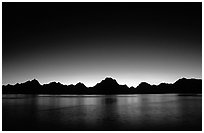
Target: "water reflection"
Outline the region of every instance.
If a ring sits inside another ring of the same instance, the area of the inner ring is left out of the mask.
[[[176,95],[168,95],[130,95],[129,96],[119,95],[101,96],[103,95],[93,96],[65,96],[67,95],[62,96],[58,95],[54,96],[29,96],[17,95],[3,96],[2,102],[3,130],[201,130],[202,124],[202,97],[186,96],[184,97]]]

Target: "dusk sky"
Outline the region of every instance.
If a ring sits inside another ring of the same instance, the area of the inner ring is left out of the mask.
[[[141,82],[147,82],[151,84],[158,84],[162,82],[172,83],[182,77],[191,78],[202,78],[202,2],[190,3],[120,3],[73,3],[69,2],[65,3],[9,3],[3,2],[2,13],[2,40],[2,74],[3,84],[14,84],[24,82],[28,80],[36,79],[42,84],[54,81],[64,84],[74,84],[81,82],[88,86],[93,86],[106,77],[111,77],[117,80],[119,84],[125,84],[136,87]]]

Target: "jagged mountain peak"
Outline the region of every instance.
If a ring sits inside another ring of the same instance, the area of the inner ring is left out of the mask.
[[[24,84],[31,84],[40,85],[39,81],[38,80],[34,78],[34,79],[26,81],[27,82],[21,83]]]
[[[108,85],[106,86],[111,85],[119,85],[116,80],[110,77],[107,77],[99,83],[97,84],[100,85],[98,84],[103,85],[101,84],[106,85]]]
[[[86,87],[83,83],[79,82],[74,86],[79,87]]]

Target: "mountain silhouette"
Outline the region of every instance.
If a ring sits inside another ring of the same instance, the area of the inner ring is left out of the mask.
[[[119,93],[117,92],[120,86],[115,79],[113,79],[109,77],[106,78],[99,83],[98,83],[91,89],[96,91],[95,92],[95,93],[108,94]]]
[[[153,87],[149,84],[145,82],[141,82],[137,87],[137,92],[140,93],[151,93],[152,90],[153,92],[152,88]]]
[[[174,84],[174,89],[175,87],[176,91],[181,92],[185,91],[185,93],[191,93],[192,91],[196,93],[202,92],[202,80],[194,79],[189,79],[184,78],[177,80]],[[186,88],[184,91],[183,88]]]
[[[103,79],[100,83],[97,83],[94,87],[98,88],[107,87],[111,88],[115,88],[119,87],[119,85],[116,80],[109,77],[107,77],[107,79],[106,77],[104,81]]]
[[[82,83],[80,82],[76,84],[75,87],[78,88],[86,89],[87,87]]]
[[[3,85],[2,88],[2,93],[5,94],[108,94],[153,94],[172,93],[202,93],[202,80],[200,79],[189,79],[183,78],[178,80],[174,83],[170,84],[165,83],[161,83],[158,85],[151,85],[145,82],[141,82],[137,87],[129,87],[126,85],[122,85],[118,84],[116,80],[111,78],[112,77],[107,77],[99,83],[92,87],[87,87],[82,83],[80,82],[75,85],[64,85],[58,82],[50,82],[49,84],[45,84],[41,85],[36,79],[22,83],[18,83],[14,85]]]

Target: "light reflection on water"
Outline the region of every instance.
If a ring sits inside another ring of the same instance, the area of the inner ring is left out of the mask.
[[[93,96],[85,95],[41,95],[37,96],[25,95],[3,95],[2,104],[3,130],[201,130],[202,124],[202,96],[179,96],[175,94],[143,94],[141,95],[91,95]]]

